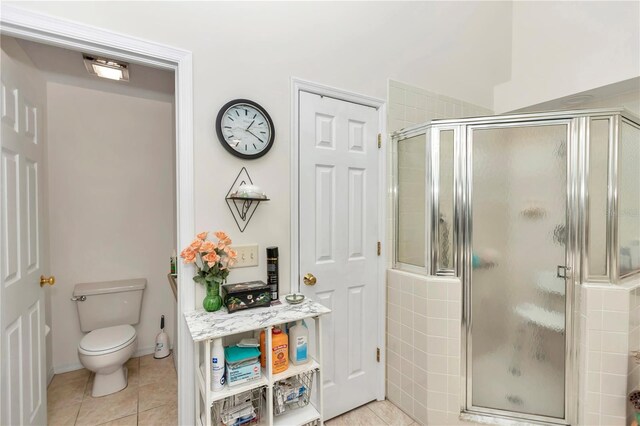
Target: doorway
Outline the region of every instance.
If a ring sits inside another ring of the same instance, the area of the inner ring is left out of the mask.
[[[175,111],[176,157],[175,166],[177,179],[175,208],[178,228],[177,246],[185,245],[194,233],[193,175],[193,149],[191,115],[191,53],[186,51],[127,37],[120,34],[85,26],[14,8],[3,4],[1,17],[2,23],[2,34],[89,52],[97,53],[127,61],[175,71],[176,98],[174,107]],[[178,361],[178,389],[179,423],[193,423],[193,374],[190,364]],[[194,309],[194,291],[192,286],[178,286],[178,318],[182,317],[183,312]],[[185,360],[191,359],[192,350],[184,322],[179,322],[177,329],[177,343]],[[26,393],[16,394],[15,407],[25,407],[30,405]],[[10,401],[3,399],[0,409],[0,418],[6,419],[10,410]],[[4,362],[0,371],[2,384],[8,378],[10,365]],[[27,365],[14,369],[15,383],[19,384]],[[40,316],[42,326],[34,328],[42,338],[40,347],[44,349],[44,317]],[[3,285],[0,289],[0,301],[5,308],[9,301]],[[32,369],[29,374],[46,374],[44,364],[38,369]],[[3,354],[7,351],[4,329],[0,349]],[[42,397],[45,391],[44,386],[34,392]],[[178,264],[178,282],[183,268]],[[29,284],[40,290],[37,281]],[[46,384],[46,376],[39,383]],[[40,275],[38,271],[31,275]]]
[[[325,418],[332,418],[376,399],[384,399],[384,308],[383,274],[379,271],[384,265],[381,243],[385,228],[380,228],[384,182],[381,114],[384,104],[356,95],[294,80],[295,125],[293,169],[298,171],[292,179],[297,187],[293,202],[294,210],[293,251],[298,256],[292,262],[298,282],[291,286],[333,310],[323,321],[323,358],[327,366],[322,376]]]

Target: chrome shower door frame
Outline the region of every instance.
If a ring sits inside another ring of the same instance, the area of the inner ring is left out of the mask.
[[[578,233],[579,217],[579,192],[581,177],[579,171],[579,153],[580,139],[578,119],[565,114],[551,115],[547,113],[538,115],[528,114],[520,116],[486,117],[475,120],[464,120],[458,123],[462,127],[460,133],[461,137],[457,160],[461,177],[457,203],[462,208],[461,229],[457,258],[465,260],[458,263],[457,273],[461,277],[463,287],[461,393],[461,418],[485,423],[508,424],[519,424],[523,422],[554,425],[574,424],[577,419],[577,355],[575,338],[578,334],[574,329],[574,317],[575,295],[580,293],[573,290],[579,288],[580,274],[580,256],[576,256],[579,245]],[[567,129],[566,202],[565,222],[566,226],[565,264],[572,272],[565,280],[565,401],[564,419],[475,406],[472,402],[472,329],[471,292],[473,212],[472,200],[473,182],[472,157],[473,131],[479,129],[501,129],[519,127],[537,127],[552,125],[565,125]],[[434,128],[439,125],[434,122]]]

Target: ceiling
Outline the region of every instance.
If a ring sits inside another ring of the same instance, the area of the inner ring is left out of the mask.
[[[165,100],[169,97],[173,99],[175,82],[174,72],[137,64],[129,64],[129,71],[130,81],[126,82],[104,79],[88,73],[83,62],[82,52],[52,46],[20,39],[15,39],[34,63],[36,67],[45,73],[49,81],[80,86],[93,89],[141,97],[148,97]]]

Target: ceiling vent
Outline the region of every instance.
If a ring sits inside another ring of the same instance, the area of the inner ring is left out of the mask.
[[[88,72],[99,77],[120,81],[129,81],[129,76],[128,63],[123,62],[110,59],[83,54],[83,58],[85,66]]]

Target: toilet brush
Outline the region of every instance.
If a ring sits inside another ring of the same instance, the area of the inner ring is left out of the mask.
[[[168,336],[164,329],[164,315],[162,315],[160,324],[161,330],[158,334],[156,338],[155,350],[154,357],[156,359],[160,359],[168,357],[170,354]]]

